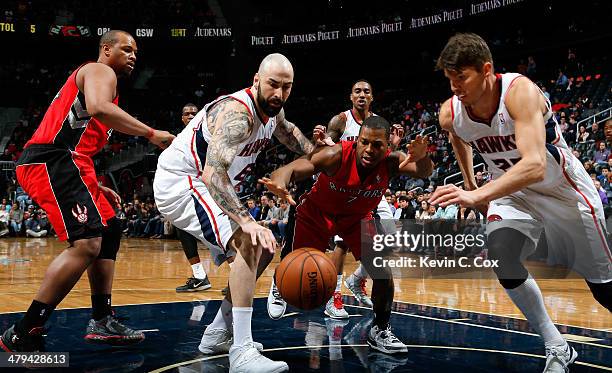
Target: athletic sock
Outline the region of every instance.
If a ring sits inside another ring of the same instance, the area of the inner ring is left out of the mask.
[[[44,325],[49,318],[55,307],[35,300],[34,299],[23,318],[16,324],[16,329],[22,333],[28,333],[31,329],[44,326]]]
[[[220,329],[231,330],[233,318],[232,313],[232,305],[227,299],[223,299],[220,307],[213,321],[206,329]]]
[[[203,267],[201,262],[197,262],[199,263],[193,264],[191,265],[192,271],[195,278],[198,279],[202,280],[206,278],[208,276],[207,275]]]
[[[343,275],[342,274],[338,274],[340,275],[337,275],[337,282],[335,290],[335,292],[341,292],[342,282]]]
[[[95,294],[91,296],[92,308],[92,318],[97,321],[98,321],[107,316],[112,314],[111,303],[111,294]]]
[[[248,343],[253,341],[252,337],[251,328],[251,321],[253,309],[252,307],[234,307],[232,311],[234,322],[233,328],[234,334],[234,346],[242,346]]]
[[[519,308],[530,324],[543,339],[546,346],[561,345],[565,345],[566,341],[555,326],[549,316],[544,305],[542,294],[535,280],[530,276],[523,284],[513,289],[506,289],[507,293],[514,303]]]

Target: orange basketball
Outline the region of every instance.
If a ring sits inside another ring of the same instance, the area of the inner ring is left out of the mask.
[[[313,248],[303,248],[295,250],[284,258],[277,267],[275,273],[275,282],[282,298],[289,304],[295,307],[305,310],[313,309],[325,304],[332,295],[336,286],[337,272],[333,263],[325,253]]]

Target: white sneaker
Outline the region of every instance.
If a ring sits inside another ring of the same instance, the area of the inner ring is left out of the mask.
[[[205,354],[215,354],[228,353],[233,343],[233,335],[231,331],[224,329],[216,328],[218,329],[206,329],[202,337],[200,345],[198,347],[199,351]],[[258,351],[263,351],[263,344],[254,341],[253,344]]]
[[[370,298],[367,296],[365,284],[366,284],[366,278],[359,278],[353,274],[344,280],[344,284],[359,302],[370,308],[374,306]]]
[[[391,330],[390,325],[385,329],[380,329],[375,324],[370,330],[367,341],[370,347],[379,351],[390,354],[401,352],[407,352],[407,346],[402,342],[393,334]]]
[[[229,372],[236,373],[276,373],[288,371],[289,369],[288,365],[283,361],[274,361],[260,354],[260,353],[251,342],[241,346],[231,346],[229,353],[229,359],[230,365]]]
[[[543,373],[562,373],[569,372],[568,365],[574,362],[578,355],[574,348],[573,348],[566,343],[564,346],[554,346],[546,348],[546,363]]]
[[[270,318],[276,320],[282,318],[286,311],[287,303],[280,295],[276,286],[273,277],[270,290],[267,300],[267,310]]]
[[[349,318],[349,316],[343,305],[342,296],[340,292],[334,292],[333,297],[328,300],[324,313],[328,316],[335,319],[344,319]]]

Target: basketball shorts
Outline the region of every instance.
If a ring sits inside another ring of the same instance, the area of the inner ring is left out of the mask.
[[[491,202],[487,213],[488,221],[486,228],[487,234],[502,228],[510,228],[518,230],[528,238],[521,255],[522,260],[534,252],[544,230],[548,249],[547,262],[552,265],[562,265],[577,272],[589,281],[598,283],[612,280],[612,260],[602,203],[590,177],[577,158],[567,150],[558,148],[558,158],[548,155],[546,176],[543,185],[539,184]]]
[[[166,170],[158,164],[153,185],[155,199],[159,212],[174,225],[195,237],[208,247],[216,265],[220,265],[229,258],[236,255],[235,249],[228,248],[228,242],[239,226],[225,214],[213,199],[203,181],[199,178]]]
[[[330,239],[336,234],[342,237],[344,242],[352,253],[356,260],[361,260],[361,250],[363,241],[370,239],[376,232],[374,221],[371,212],[364,216],[346,215],[328,215],[305,197],[296,209],[296,222],[294,228],[293,250],[301,248],[315,248],[323,252],[327,249]],[[363,221],[366,225],[361,225]]]
[[[114,209],[99,189],[93,162],[90,157],[65,149],[55,147],[51,145],[40,145],[34,144],[25,149],[17,163],[16,172],[18,182],[32,199],[46,212],[50,222],[58,236],[59,240],[72,242],[76,240],[102,236],[102,229],[107,226],[107,221],[115,216]]]
[[[387,234],[394,234],[397,230],[397,229],[393,220],[393,215],[390,208],[389,204],[386,200],[385,196],[383,196],[377,207],[375,211],[375,215],[380,219],[381,229]],[[343,242],[343,238],[338,235],[334,235],[334,243],[339,243]]]

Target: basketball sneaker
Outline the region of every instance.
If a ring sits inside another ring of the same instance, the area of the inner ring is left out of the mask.
[[[283,361],[274,361],[264,356],[258,351],[253,342],[250,342],[241,346],[231,346],[229,353],[229,359],[230,365],[229,372],[234,373],[276,373],[288,371],[289,369],[288,365]]]
[[[335,319],[344,319],[349,318],[349,316],[343,305],[342,296],[340,292],[334,292],[333,297],[328,300],[324,313],[328,316]]]
[[[279,319],[285,314],[287,303],[280,295],[276,286],[273,277],[270,290],[267,300],[267,308],[269,317],[275,320]]]
[[[201,342],[197,349],[204,354],[215,354],[228,353],[233,343],[233,333],[229,330],[218,328],[209,330],[207,327],[202,337]],[[258,351],[263,351],[263,344],[256,342],[252,342]]]
[[[345,285],[358,301],[368,307],[372,308],[373,304],[371,300],[367,295],[366,288],[366,278],[360,278],[352,274],[347,278],[345,279],[344,283]]]
[[[367,341],[369,346],[374,349],[386,353],[391,354],[401,352],[407,352],[407,346],[403,343],[393,334],[389,325],[384,329],[380,329],[375,324],[370,330]]]
[[[176,292],[192,292],[201,291],[209,289],[212,286],[207,276],[205,279],[199,279],[191,277],[187,281],[185,285],[180,286],[176,288]]]
[[[87,342],[114,345],[124,345],[133,344],[141,342],[145,339],[145,334],[139,331],[133,330],[117,321],[111,314],[97,321],[90,319],[84,338]]]
[[[569,372],[568,365],[574,362],[578,355],[574,348],[573,348],[566,343],[565,346],[556,346],[546,347],[546,364],[544,369],[544,373],[562,373]]]
[[[45,329],[42,327],[33,328],[28,333],[24,334],[18,333],[15,329],[15,325],[13,325],[0,336],[0,348],[7,352],[33,352],[44,351],[44,335]]]

